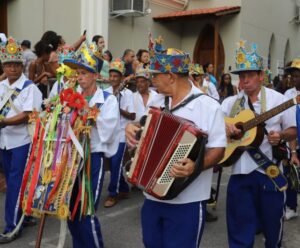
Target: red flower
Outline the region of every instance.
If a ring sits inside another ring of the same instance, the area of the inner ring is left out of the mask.
[[[72,96],[74,93],[73,89],[69,88],[68,89],[64,89],[60,94],[60,101],[63,105],[64,102],[70,102],[70,100]]]
[[[74,93],[71,97],[68,105],[69,107],[78,109],[79,110],[83,108],[86,104],[86,102],[83,96],[79,93]]]

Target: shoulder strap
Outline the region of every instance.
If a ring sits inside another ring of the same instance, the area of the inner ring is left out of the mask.
[[[172,109],[170,111],[169,106],[169,97],[165,97],[165,110],[171,112],[171,113],[180,108],[185,106],[186,105],[190,102],[199,97],[203,95],[207,95],[206,94],[200,93],[198,94],[193,94],[186,99],[178,105]]]
[[[105,100],[112,94],[108,92],[103,90],[104,101]]]
[[[29,85],[34,84],[33,81],[29,80],[26,80],[23,85],[22,89],[16,88],[15,91],[19,93],[24,89],[28,87]]]

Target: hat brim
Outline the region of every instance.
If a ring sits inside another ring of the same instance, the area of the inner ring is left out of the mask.
[[[300,68],[294,67],[289,66],[289,67],[284,68],[284,71],[289,73],[295,70],[300,70]]]
[[[109,72],[117,72],[123,76],[123,73],[120,71],[116,69],[109,69]]]
[[[93,67],[86,66],[86,65],[75,60],[69,59],[67,59],[63,61],[63,65],[64,64],[70,67],[70,68],[75,70],[80,69],[84,69],[92,73],[96,73],[95,69],[91,68]]]
[[[239,74],[242,72],[249,72],[258,71],[256,72],[260,71],[260,72],[264,70],[260,69],[262,70],[256,69],[239,69],[241,70],[236,70],[229,72],[232,74],[238,75]]]
[[[9,60],[5,60],[3,61],[2,59],[1,63],[4,65],[6,63],[22,63],[24,65],[25,60],[24,62],[24,60],[14,59],[7,59]]]

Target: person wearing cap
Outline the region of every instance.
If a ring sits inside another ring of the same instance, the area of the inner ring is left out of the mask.
[[[135,122],[138,122],[143,115],[145,114],[146,110],[149,106],[151,106],[153,99],[156,97],[157,93],[149,88],[149,87],[151,80],[150,78],[151,76],[147,69],[141,69],[137,71],[135,75],[135,80],[137,88],[137,91],[133,93],[133,99],[135,111],[136,115]]]
[[[63,61],[64,64],[77,71],[77,78],[79,85],[78,91],[82,94],[88,103],[89,107],[97,106],[101,112],[97,116],[96,125],[92,127],[91,136],[91,171],[92,191],[94,202],[95,211],[97,211],[104,178],[104,169],[103,160],[104,156],[109,157],[113,156],[116,152],[118,148],[119,138],[114,132],[119,129],[119,120],[120,118],[117,99],[113,95],[103,91],[96,85],[96,79],[103,63],[98,57],[94,56],[87,43],[84,43],[80,49],[79,55],[75,59],[69,58]],[[68,225],[72,238],[73,248],[92,247],[103,248],[103,240],[99,221],[96,215],[90,215],[80,218],[78,211],[74,220],[68,220]],[[76,199],[78,190],[78,186],[75,184],[72,195],[70,206],[71,212],[76,206]]]
[[[132,121],[136,118],[133,101],[133,94],[130,90],[125,87],[127,81],[123,81],[125,71],[124,62],[119,59],[117,59],[110,63],[109,76],[111,87],[104,90],[114,95],[118,98],[120,114],[120,129],[118,134],[120,139],[119,144],[118,150],[116,154],[110,158],[110,180],[108,188],[108,196],[104,203],[104,207],[108,208],[114,206],[120,199],[124,199],[129,198],[129,187],[124,178],[123,173],[122,167],[123,159],[126,147],[125,142],[125,128],[126,124]]]
[[[200,88],[202,92],[212,97],[217,100],[219,100],[219,95],[217,91],[216,87],[209,79],[209,77],[207,81],[204,77],[205,74],[202,66],[198,64],[192,64],[190,67],[190,75],[192,76],[192,80],[196,87]]]
[[[300,58],[296,58],[291,62],[293,63],[289,66],[285,68],[285,73],[287,73],[291,75],[290,81],[293,86],[294,87],[288,90],[283,94],[289,99],[291,99],[295,97],[299,94],[300,88]],[[286,196],[286,205],[285,220],[289,220],[298,216],[297,209],[297,194],[298,194],[296,190],[291,188],[291,184],[289,180],[289,185],[287,189]],[[300,166],[299,157],[300,153],[297,140],[294,140],[288,143],[291,150],[291,154],[290,163],[295,165]],[[299,111],[299,107],[297,105],[297,111]],[[297,119],[299,115],[300,114],[297,114]],[[289,168],[285,168],[286,170]],[[299,137],[299,132],[298,135]]]
[[[7,189],[5,203],[5,226],[4,231],[0,236],[0,244],[7,243],[12,241],[19,237],[21,230],[14,231],[20,219],[21,213],[18,200],[21,184],[29,149],[31,142],[31,138],[27,126],[29,115],[34,110],[39,111],[42,103],[42,95],[34,83],[26,78],[23,72],[23,64],[24,60],[21,47],[17,41],[10,37],[6,43],[0,43],[0,59],[3,65],[3,69],[7,77],[6,79],[0,82],[0,157],[1,155],[7,185]]]
[[[289,141],[296,138],[296,123],[295,116],[291,108],[265,121],[264,137],[262,143],[259,147],[247,147],[239,159],[233,165],[232,170],[232,174],[228,183],[227,194],[227,220],[228,240],[230,248],[243,247],[253,247],[257,228],[260,228],[265,238],[265,247],[269,248],[274,247],[281,247],[281,241],[282,237],[285,200],[285,191],[287,182],[281,171],[279,153],[274,151],[281,140]],[[262,86],[264,77],[263,66],[263,58],[258,54],[256,44],[251,44],[245,41],[241,40],[236,51],[236,70],[230,73],[238,74],[242,90],[239,94],[225,99],[221,106],[224,113],[227,116],[233,117],[244,109],[250,109],[256,113],[261,114],[287,101],[287,98],[281,94],[271,89]],[[226,123],[226,132],[230,143],[230,138],[242,132],[235,125]]]
[[[205,219],[206,200],[210,198],[210,192],[212,181],[212,167],[222,159],[226,142],[224,117],[218,102],[204,94],[196,87],[192,83],[189,79],[189,66],[190,60],[189,55],[176,49],[156,49],[161,47],[161,39],[157,39],[153,50],[151,51],[150,68],[152,72],[152,80],[159,93],[153,101],[153,106],[158,107],[166,107],[171,110],[188,98],[192,100],[185,105],[173,111],[173,114],[191,121],[199,128],[208,133],[208,140],[204,160],[203,171],[199,174],[195,167],[195,162],[187,158],[180,161],[172,166],[170,176],[177,178],[183,178],[193,175],[196,179],[174,198],[170,200],[160,200],[148,194],[144,193],[146,198],[141,212],[142,218],[142,229],[144,246],[147,248],[160,248],[183,247],[188,248],[199,247],[203,231]],[[126,130],[127,144],[132,147],[136,146],[138,142],[134,135],[141,129],[137,124],[132,123],[127,125]]]

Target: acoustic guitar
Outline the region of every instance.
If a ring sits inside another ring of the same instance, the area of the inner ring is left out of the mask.
[[[259,115],[256,115],[252,110],[248,109],[242,110],[235,118],[225,117],[225,123],[229,124],[233,124],[242,131],[239,135],[231,136],[227,138],[227,145],[223,159],[218,164],[226,167],[232,165],[240,158],[246,147],[250,146],[253,147],[259,147],[263,141],[264,135],[264,122],[269,119],[291,107],[295,105],[300,103],[300,94],[298,96],[283,103],[274,108]]]

